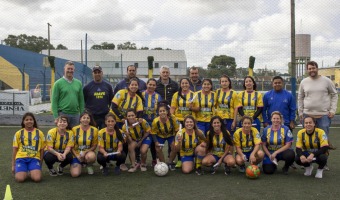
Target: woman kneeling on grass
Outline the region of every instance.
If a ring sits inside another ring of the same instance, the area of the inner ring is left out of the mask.
[[[231,151],[233,150],[233,143],[229,132],[227,131],[225,126],[221,117],[217,116],[213,116],[210,122],[210,128],[207,134],[208,138],[208,153],[202,161],[202,165],[206,166],[211,167],[217,162],[217,166],[212,168],[212,174],[215,174],[217,168],[222,162],[226,165],[224,167],[225,175],[229,175],[231,172],[231,167],[235,165],[235,159],[232,155]]]
[[[278,164],[277,162],[281,160],[285,160],[285,164],[281,171],[287,176],[289,167],[294,163],[295,157],[295,153],[291,148],[293,140],[293,135],[289,128],[283,124],[283,117],[280,112],[274,111],[271,115],[271,119],[272,125],[266,127],[263,131],[262,138],[261,136],[262,143],[262,147],[265,154],[262,167],[265,174],[273,174],[276,170]]]
[[[142,172],[147,171],[146,164],[147,155],[148,149],[151,143],[151,138],[149,135],[151,131],[151,129],[149,125],[145,119],[141,118],[137,119],[137,112],[133,109],[128,109],[126,114],[127,116],[127,123],[124,124],[122,130],[126,135],[127,137],[126,139],[128,143],[128,149],[131,165],[130,170],[129,168],[128,172],[135,172],[139,166]],[[136,163],[136,153],[141,154],[141,163]]]
[[[44,160],[49,170],[49,174],[52,176],[63,175],[63,168],[67,165],[71,163],[73,158],[71,151],[74,145],[74,138],[73,133],[70,129],[72,128],[69,125],[67,116],[59,116],[56,121],[57,121],[57,127],[52,129],[48,131],[46,139],[46,146],[47,151],[45,151],[44,156]],[[57,171],[53,168],[54,162],[59,162],[57,169]]]
[[[181,159],[182,165],[182,172],[186,174],[190,173],[194,169],[196,169],[196,174],[199,175],[205,174],[201,168],[202,159],[203,159],[206,153],[206,139],[203,132],[197,128],[197,124],[194,118],[190,114],[184,118],[184,124],[185,128],[184,128],[177,133],[175,140],[175,149],[180,152]]]
[[[45,138],[43,132],[39,130],[36,120],[33,114],[29,112],[24,114],[21,124],[22,129],[16,132],[13,141],[12,167],[12,173],[15,174],[15,180],[18,182],[24,182],[27,178],[29,172],[31,179],[35,182],[40,182],[42,178],[42,174],[41,171],[43,155],[45,144]]]
[[[234,143],[236,147],[236,153],[237,151],[236,160],[236,164],[240,167],[239,170],[242,173],[246,172],[245,171],[245,162],[249,161],[251,165],[255,165],[259,164],[263,159],[264,157],[264,153],[261,149],[260,151],[261,142],[261,138],[259,133],[257,129],[253,127],[252,126],[253,120],[251,117],[244,115],[241,120],[242,128],[237,129],[237,130],[234,134]]]
[[[71,177],[77,177],[81,175],[82,165],[87,166],[87,170],[90,175],[94,174],[92,165],[96,159],[95,150],[97,146],[98,140],[98,131],[95,127],[95,122],[90,112],[84,111],[80,116],[80,125],[73,127],[74,137],[74,148],[72,148],[72,152],[74,157],[71,163]]]
[[[316,173],[315,178],[323,178],[323,169],[327,163],[328,155],[327,157],[329,147],[328,138],[325,132],[321,129],[315,127],[315,120],[311,117],[306,117],[304,120],[304,129],[300,130],[297,135],[296,150],[296,154],[295,162],[299,165],[305,166],[305,171],[304,176],[311,176],[313,169],[312,163],[316,162],[319,165]]]
[[[109,171],[108,170],[107,163],[112,160],[118,162],[116,162],[116,166],[114,169],[114,173],[118,175],[119,173],[120,175],[120,166],[124,161],[126,157],[126,155],[123,151],[123,146],[124,140],[120,130],[117,125],[115,116],[113,113],[109,113],[105,116],[105,120],[106,128],[101,129],[98,134],[98,142],[99,150],[97,156],[97,162],[103,167],[102,172],[104,175],[108,175]]]

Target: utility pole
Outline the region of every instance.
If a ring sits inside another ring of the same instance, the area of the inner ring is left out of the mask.
[[[49,23],[47,23],[48,27],[48,56],[50,56],[50,27],[51,27],[53,26]]]
[[[291,90],[292,94],[296,100],[296,55],[295,50],[296,52],[295,43],[295,0],[291,0],[291,86],[292,86]]]

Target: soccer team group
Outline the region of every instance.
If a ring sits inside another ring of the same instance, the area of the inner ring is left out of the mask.
[[[327,161],[329,150],[333,148],[328,139],[329,127],[336,110],[338,97],[336,89],[331,80],[318,74],[318,64],[313,61],[307,62],[306,69],[309,76],[301,81],[298,94],[298,109],[299,117],[304,126],[294,139],[292,131],[295,127],[296,109],[296,101],[291,93],[283,89],[284,81],[279,75],[272,79],[273,90],[266,92],[263,96],[256,88],[256,82],[252,76],[245,77],[243,83],[244,90],[238,93],[232,89],[232,80],[225,74],[219,78],[220,88],[214,91],[211,79],[199,79],[198,68],[191,67],[189,78],[182,78],[178,83],[169,78],[171,70],[166,66],[160,67],[160,76],[158,80],[151,78],[146,83],[136,77],[137,69],[134,65],[127,66],[127,78],[118,83],[113,91],[111,84],[104,81],[102,68],[96,65],[93,69],[93,80],[84,87],[73,75],[75,69],[73,62],[67,61],[64,68],[64,76],[55,82],[52,93],[52,110],[56,126],[45,135],[38,127],[35,117],[32,113],[27,113],[22,117],[21,129],[16,132],[13,141],[12,171],[17,182],[23,182],[29,177],[38,183],[42,178],[42,166],[44,161],[51,176],[62,175],[66,166],[70,164],[70,173],[72,177],[80,176],[83,168],[87,168],[88,174],[94,174],[93,165],[97,160],[104,175],[109,175],[109,166],[114,160],[116,164],[112,171],[118,175],[123,171],[134,173],[138,170],[147,171],[147,153],[150,148],[153,166],[158,161],[167,163],[170,170],[181,168],[182,173],[190,173],[194,171],[199,175],[205,174],[203,170],[209,168],[209,173],[214,174],[219,166],[223,164],[225,175],[231,175],[232,167],[237,166],[240,172],[244,172],[246,164],[261,165],[264,174],[273,174],[277,169],[279,161],[284,161],[282,173],[287,174],[290,167],[295,163],[304,167],[306,176],[311,176],[313,171],[313,162],[317,164],[316,178],[323,178],[323,170],[327,169]],[[168,143],[167,155],[164,155],[163,146]],[[131,164],[129,168],[124,164],[128,156]],[[291,145],[295,141],[295,152]],[[53,167],[57,162],[57,168]]]

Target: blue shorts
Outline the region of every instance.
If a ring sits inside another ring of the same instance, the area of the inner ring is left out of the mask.
[[[73,165],[74,164],[78,164],[82,165],[83,163],[78,160],[78,158],[74,157],[70,164]]]
[[[169,146],[173,143],[174,139],[174,136],[171,136],[167,138],[162,138],[158,136],[156,136],[159,143],[161,144],[165,144],[166,140],[167,141]]]
[[[181,160],[182,164],[184,162],[191,161],[189,162],[194,162],[195,156],[196,155],[191,155],[193,156],[181,156]]]
[[[216,163],[217,162],[218,162],[221,157],[218,156],[213,154],[212,156],[214,157]]]
[[[250,156],[252,152],[252,151],[248,152],[243,152],[243,153],[246,157],[246,161],[249,161]]]
[[[197,122],[197,125],[198,129],[199,129],[204,133],[205,137],[210,128],[210,122]]]
[[[142,146],[144,144],[147,144],[149,147],[151,144],[152,140],[150,136],[146,137],[142,142]],[[138,141],[137,142],[138,144]]]
[[[274,164],[268,156],[268,155],[265,154],[265,156],[263,160],[263,164]],[[277,154],[276,158],[277,160],[278,161],[283,160],[283,156],[282,151],[281,153]],[[274,153],[274,150],[273,152],[269,151],[271,152],[269,153]]]
[[[224,124],[226,128],[230,133],[230,134],[233,139],[233,135],[235,131],[235,128],[233,131],[231,128],[233,120],[234,119],[223,119]]]
[[[35,158],[17,158],[15,162],[15,173],[20,172],[28,172],[34,170],[40,170],[42,169],[40,164],[40,160]]]

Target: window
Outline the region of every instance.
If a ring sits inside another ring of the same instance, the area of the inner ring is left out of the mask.
[[[137,69],[138,67],[138,63],[134,63],[134,65]]]
[[[159,68],[159,63],[155,63],[154,67],[155,65],[155,68]]]
[[[115,68],[119,68],[119,63],[115,63]]]
[[[178,63],[174,63],[174,68],[178,68]]]

